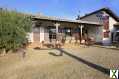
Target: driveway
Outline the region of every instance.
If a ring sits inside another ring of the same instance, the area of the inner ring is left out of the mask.
[[[21,53],[12,54],[8,54],[8,55],[4,57],[0,57],[0,79],[110,79],[109,76],[109,69],[119,69],[119,61],[118,63],[119,57],[119,50],[115,50],[102,48],[94,47],[85,47],[87,48],[81,47],[77,47],[79,48],[71,48],[53,49],[29,49],[28,48],[27,53],[25,58],[22,57]],[[63,55],[60,54],[62,51]]]

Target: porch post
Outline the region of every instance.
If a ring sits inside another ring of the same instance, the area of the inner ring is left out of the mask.
[[[58,32],[60,24],[59,23],[55,23],[57,24],[54,24],[56,28],[56,40],[58,37],[58,33],[60,32]]]
[[[79,28],[80,26],[81,35],[81,39],[82,41],[82,36],[83,30],[82,30],[84,26],[85,25],[80,25]]]

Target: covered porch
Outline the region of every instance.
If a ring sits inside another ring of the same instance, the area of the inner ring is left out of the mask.
[[[39,43],[43,42],[48,43],[55,42],[57,40],[62,41],[60,40],[64,40],[66,44],[67,43],[79,43],[79,45],[84,38],[84,34],[86,34],[91,37],[93,37],[97,40],[96,41],[100,38],[96,37],[100,34],[96,35],[96,31],[97,27],[98,29],[102,26],[99,23],[91,22],[76,20],[69,20],[56,18],[44,17],[46,18],[42,17],[34,17],[33,20],[33,25],[32,29],[31,38],[30,38],[32,43],[37,42],[35,43]]]

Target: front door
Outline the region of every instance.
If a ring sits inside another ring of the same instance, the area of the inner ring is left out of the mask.
[[[33,32],[33,38],[34,42],[40,42],[40,28],[38,27],[34,27]]]

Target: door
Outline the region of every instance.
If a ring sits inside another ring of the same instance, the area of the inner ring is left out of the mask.
[[[51,43],[53,40],[56,40],[56,28],[52,26],[50,26],[48,27],[49,31],[49,39]]]
[[[40,28],[38,27],[34,27],[33,30],[33,38],[34,42],[40,42]]]

